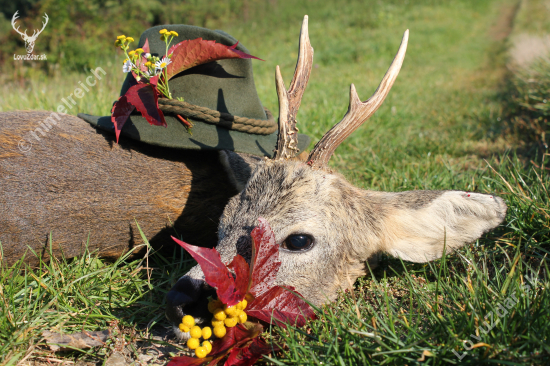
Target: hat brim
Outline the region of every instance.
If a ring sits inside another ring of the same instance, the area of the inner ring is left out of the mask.
[[[188,133],[184,125],[178,120],[171,116],[164,116],[168,127],[154,126],[149,124],[142,115],[130,115],[121,132],[121,139],[128,138],[154,145],[176,148],[198,150],[227,150],[259,156],[272,157],[277,141],[277,132],[269,135],[259,135],[245,133],[190,119],[193,124],[191,131],[192,135]],[[114,126],[111,120],[111,116],[96,116],[81,113],[77,116],[96,127],[114,134]],[[298,134],[298,149],[303,152],[309,145],[310,139],[308,135]]]

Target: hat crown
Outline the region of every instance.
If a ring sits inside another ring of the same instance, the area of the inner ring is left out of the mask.
[[[257,93],[253,76],[251,59],[234,58],[219,60],[191,68],[180,73],[169,80],[170,91],[174,99],[183,98],[186,103],[194,105],[194,111],[209,109],[208,113],[222,112],[225,121],[232,120],[239,123],[237,117],[253,120],[268,120],[267,126],[274,121],[269,121]],[[203,118],[187,117],[189,122],[193,123],[192,136],[180,120],[171,112],[164,115],[168,127],[153,126],[139,113],[131,114],[120,132],[121,138],[137,140],[147,144],[182,149],[213,150],[228,150],[260,156],[272,156],[277,142],[277,131],[270,134],[258,134],[227,128],[220,124],[212,124]],[[178,36],[173,38],[171,46],[184,41],[200,38],[229,46],[236,44],[237,39],[222,31],[215,31],[195,26],[185,25],[160,25],[148,29],[141,36],[137,47],[142,47],[148,39],[150,53],[158,57],[166,56],[166,44],[161,40],[159,31],[163,29],[177,32]],[[80,113],[79,116],[97,128],[114,133],[112,116],[97,116]],[[129,72],[123,84],[120,95],[123,96],[135,81]],[[302,151],[308,146],[309,138],[305,135],[299,135],[299,147]],[[250,53],[240,42],[236,49],[246,53]],[[179,102],[165,99],[163,102]]]

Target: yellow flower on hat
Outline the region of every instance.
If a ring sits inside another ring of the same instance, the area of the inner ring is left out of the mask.
[[[177,38],[178,34],[178,33],[174,31],[170,31],[170,33],[172,36],[176,36]]]
[[[167,29],[163,29],[158,32],[162,35],[168,32]]]

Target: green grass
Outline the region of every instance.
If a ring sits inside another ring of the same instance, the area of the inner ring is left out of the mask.
[[[506,112],[509,120],[508,127],[512,133],[519,137],[522,143],[522,149],[524,153],[532,155],[537,152],[546,152],[550,141],[548,134],[548,130],[550,126],[548,119],[550,115],[550,63],[546,60],[536,60],[533,64],[525,68],[520,69],[509,81],[508,90],[510,97],[506,106]]]
[[[84,331],[111,329],[114,337],[99,349],[84,353],[85,358],[91,361],[100,361],[127,342],[134,345],[139,340],[162,345],[166,342],[152,339],[151,328],[164,321],[164,296],[176,280],[194,264],[189,258],[166,258],[154,253],[154,260],[147,257],[135,260],[128,260],[128,255],[122,257],[112,264],[98,258],[96,254],[87,252],[82,257],[69,260],[46,255],[52,260],[42,261],[42,255],[35,253],[27,254],[39,258],[39,264],[33,269],[21,261],[9,268],[1,267],[0,274],[0,360],[7,365],[16,363],[30,356],[40,362],[53,355],[43,347],[44,341],[41,334],[45,330],[67,334]],[[78,353],[69,354],[69,358],[82,356]],[[176,352],[180,348],[177,344],[170,347]],[[138,354],[135,347],[133,353]]]
[[[298,117],[301,131],[313,137],[313,144],[346,113],[349,87],[354,82],[363,101],[372,94],[394,57],[405,29],[410,29],[409,49],[401,72],[382,108],[338,149],[330,164],[359,187],[378,190],[453,189],[500,194],[510,207],[504,225],[456,254],[426,265],[417,265],[386,257],[372,275],[356,281],[353,293],[342,294],[336,303],[319,310],[319,319],[304,329],[274,330],[275,339],[285,347],[269,359],[273,364],[440,364],[457,363],[464,350],[463,341],[483,344],[467,352],[461,363],[547,364],[550,358],[548,320],[548,261],[550,220],[548,158],[539,129],[526,132],[517,126],[520,117],[530,126],[539,118],[548,118],[548,109],[537,99],[544,98],[550,78],[547,64],[541,64],[535,83],[530,76],[508,74],[506,66],[507,42],[496,37],[505,10],[518,4],[511,0],[437,2],[433,1],[293,1],[283,0],[265,2],[250,0],[245,14],[208,20],[208,27],[224,29],[242,42],[255,55],[267,61],[253,63],[258,94],[266,107],[277,110],[274,76],[275,65],[280,65],[286,84],[290,83],[297,54],[297,42],[302,15],[309,14],[310,38],[315,51],[314,66]],[[167,326],[162,313],[165,293],[192,263],[186,258],[167,258],[151,253],[148,261],[123,259],[111,264],[95,257],[93,253],[73,260],[53,260],[31,269],[21,263],[0,271],[0,363],[15,364],[25,358],[44,364],[47,357],[101,363],[113,352],[129,346],[129,358],[145,352],[144,340],[164,348],[162,360],[182,348],[158,338]],[[9,68],[3,67],[0,111],[27,109],[53,110],[87,75],[71,68],[31,69],[20,67]],[[114,52],[94,59],[93,67],[101,66],[108,74],[70,113],[108,114],[123,79],[120,56]],[[83,352],[55,353],[45,349],[40,334],[45,328],[69,332],[110,328],[119,336],[104,346]],[[514,290],[519,300],[489,334],[475,335],[482,318],[503,303]],[[534,290],[522,297],[530,270],[539,281]],[[417,361],[425,350],[425,361]]]

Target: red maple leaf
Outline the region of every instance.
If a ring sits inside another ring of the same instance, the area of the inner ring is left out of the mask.
[[[232,306],[240,302],[246,294],[246,290],[248,283],[248,265],[244,259],[239,255],[236,256],[231,264],[235,267],[240,267],[235,272],[241,275],[235,280],[226,265],[222,263],[219,253],[214,249],[205,248],[193,246],[177,239],[172,237],[175,241],[187,251],[199,264],[203,270],[206,282],[211,286],[216,288],[218,297],[223,303]],[[244,273],[245,279],[242,278]]]
[[[190,253],[193,258],[197,261],[204,273],[206,282],[216,289],[219,299],[224,303],[229,305],[238,303],[247,295],[252,298],[247,307],[246,313],[251,318],[284,327],[288,324],[303,326],[307,319],[314,319],[315,315],[312,309],[292,287],[286,288],[273,285],[281,264],[278,257],[279,251],[273,232],[265,219],[259,218],[259,225],[252,231],[251,236],[253,242],[251,264],[250,268],[242,256],[237,255],[228,266],[224,265],[218,252],[214,249],[196,247],[172,238],[180,245]],[[225,365],[233,366],[238,365],[251,365],[263,355],[273,351],[275,347],[267,344],[259,337],[264,327],[259,323],[246,321],[245,325],[240,324],[235,327],[229,329],[227,334],[220,340],[215,341],[211,352],[208,357],[201,359],[185,356],[173,358],[167,366],[177,366],[200,365],[208,362],[208,365],[215,365],[226,356],[229,355]],[[234,276],[229,270],[234,270]]]

